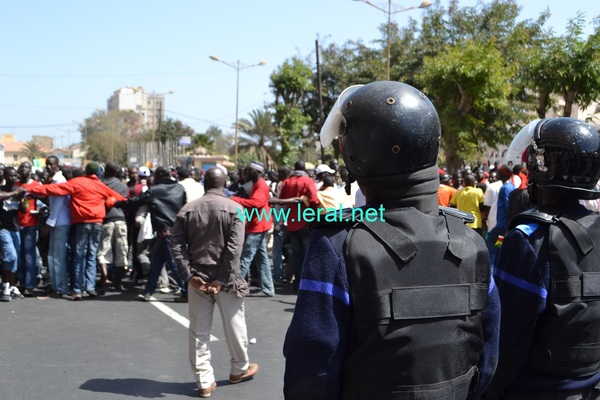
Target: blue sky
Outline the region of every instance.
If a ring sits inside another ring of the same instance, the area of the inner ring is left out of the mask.
[[[305,0],[301,1],[271,0],[234,1],[176,0],[29,0],[6,1],[0,5],[0,133],[13,133],[19,141],[30,141],[32,135],[53,136],[57,147],[80,141],[77,125],[98,108],[105,110],[107,99],[122,86],[142,86],[149,92],[163,93],[175,91],[165,98],[166,116],[180,120],[201,133],[211,125],[217,125],[226,133],[231,132],[235,116],[236,74],[234,69],[208,58],[214,54],[224,61],[249,65],[265,60],[266,66],[248,68],[240,71],[239,118],[246,117],[248,112],[272,101],[269,85],[269,75],[289,57],[314,55],[316,38],[323,44],[360,40],[368,44],[380,38],[379,26],[387,21],[386,14],[359,1],[345,0]],[[584,12],[588,22],[600,14],[600,1],[518,0],[522,6],[521,19],[535,18],[548,6],[552,14],[550,24],[556,33],[563,34],[568,19],[575,17],[578,11]],[[393,20],[402,26],[411,17],[419,20],[422,10],[413,10],[393,15]],[[418,1],[393,1],[398,7],[419,5]],[[474,6],[475,0],[461,0],[460,6]],[[371,0],[385,7],[386,1]]]

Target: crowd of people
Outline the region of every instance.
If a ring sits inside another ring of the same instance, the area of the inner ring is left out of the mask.
[[[204,195],[204,171],[196,168],[176,167],[122,167],[112,161],[103,165],[91,161],[83,169],[61,165],[57,157],[49,156],[43,169],[33,170],[31,162],[23,162],[17,169],[0,165],[0,199],[3,203],[0,213],[0,236],[2,240],[3,273],[2,301],[42,295],[73,300],[101,295],[108,290],[125,290],[124,279],[141,289],[139,300],[148,300],[156,290],[172,291],[181,295],[176,301],[186,301],[186,284],[182,280],[170,250],[170,235],[177,214],[186,204]],[[259,218],[257,213],[245,222],[244,247],[241,256],[241,273],[247,279],[257,280],[264,296],[274,296],[276,287],[297,282],[308,235],[308,224],[297,213],[305,208],[345,208],[354,206],[354,195],[346,194],[344,185],[339,176],[338,165],[335,159],[328,165],[323,164],[308,172],[303,161],[298,161],[293,168],[282,166],[276,171],[266,171],[261,163],[253,162],[238,171],[226,172],[224,194],[243,208],[269,212],[271,206],[277,209],[285,208],[285,204],[302,204],[301,208],[289,207],[293,214],[283,219],[269,214],[267,218]]]
[[[592,126],[572,118],[541,119],[525,125],[508,150],[523,163],[464,165],[459,171],[448,171],[437,166],[441,127],[434,105],[417,89],[399,82],[375,82],[348,88],[341,95],[321,130],[321,142],[325,147],[338,139],[345,166],[341,169],[335,158],[308,171],[303,160],[270,172],[257,160],[232,173],[220,164],[208,169],[128,167],[90,162],[82,170],[66,168],[50,155],[44,171],[33,172],[30,163],[0,168],[0,240],[2,255],[2,298],[4,302],[35,295],[47,265],[46,294],[75,301],[124,288],[124,279],[129,273],[142,301],[152,301],[154,292],[171,284],[179,302],[189,303],[189,359],[201,399],[210,397],[217,386],[209,348],[214,306],[219,308],[230,356],[230,384],[252,380],[260,366],[250,361],[243,298],[249,295],[274,297],[278,286],[289,285],[297,295],[295,311],[285,338],[284,398],[291,399],[543,399],[600,399],[600,214],[600,135]]]

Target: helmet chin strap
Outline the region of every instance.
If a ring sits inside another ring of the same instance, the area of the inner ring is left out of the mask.
[[[527,189],[529,196],[529,200],[530,204],[534,207],[539,205],[538,202],[538,197],[537,197],[539,190],[536,184],[531,180],[529,180],[527,185]]]
[[[345,191],[347,196],[351,195],[351,184],[355,182],[356,180],[354,176],[350,173],[348,173],[347,176],[345,183]]]

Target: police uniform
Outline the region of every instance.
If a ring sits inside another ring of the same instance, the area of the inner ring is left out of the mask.
[[[490,275],[489,258],[483,238],[464,226],[466,216],[454,211],[440,211],[437,204],[438,168],[436,164],[440,130],[437,114],[428,99],[416,89],[398,82],[376,82],[346,91],[340,96],[321,133],[322,144],[328,145],[327,132],[338,133],[346,166],[364,189],[375,198],[363,208],[386,209],[377,220],[355,220],[350,211],[339,221],[312,228],[302,272],[295,312],[287,332],[284,347],[286,362],[284,393],[286,399],[390,399],[474,399],[479,397],[490,380],[496,365],[499,316],[498,294]]]
[[[536,120],[519,133],[512,143],[523,141],[522,133],[528,135],[529,141],[525,140],[531,197],[541,199],[544,204],[520,214],[511,221],[511,229],[504,239],[494,276],[499,289],[502,310],[499,365],[491,384],[484,395],[484,399],[600,399],[600,392],[596,387],[600,381],[600,266],[600,216],[579,205],[577,199],[600,197],[600,193],[594,188],[600,174],[600,161],[598,157],[600,138],[595,130],[578,120],[567,118]],[[548,195],[535,197],[541,191],[557,197],[553,201],[547,200]]]

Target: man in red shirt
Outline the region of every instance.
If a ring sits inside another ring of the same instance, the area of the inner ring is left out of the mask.
[[[302,214],[305,209],[309,207],[317,207],[319,201],[314,180],[306,173],[304,161],[297,161],[294,166],[294,170],[288,178],[284,180],[279,198],[272,201],[275,204],[287,204],[289,208],[289,212],[287,220],[287,232],[292,248],[294,267],[294,290],[298,290],[300,279],[300,275],[309,236],[308,223],[302,218]]]
[[[74,229],[72,248],[74,252],[74,282],[72,282],[73,300],[81,300],[84,289],[92,297],[96,296],[95,283],[97,262],[96,257],[102,231],[102,223],[106,213],[106,206],[112,207],[117,200],[121,201],[126,199],[100,181],[97,175],[99,171],[99,164],[95,162],[90,162],[86,165],[84,176],[74,178],[64,183],[44,185],[23,185],[23,188],[32,194],[44,196],[71,196],[70,208],[72,229]]]
[[[22,294],[27,297],[32,297],[34,289],[36,285],[36,277],[38,273],[37,250],[38,222],[39,221],[37,204],[35,198],[29,199],[26,198],[22,203],[18,215],[20,228],[21,246],[21,251],[18,270],[22,288]],[[42,186],[40,182],[36,181],[31,178],[31,170],[32,166],[30,162],[24,161],[18,168],[19,181],[15,186],[32,185]]]
[[[253,160],[244,170],[244,177],[246,181],[252,181],[253,184],[248,198],[243,198],[236,196],[230,198],[246,208],[241,215],[246,222],[245,231],[246,232],[241,258],[240,272],[243,277],[247,275],[252,262],[256,258],[261,277],[261,289],[264,294],[269,297],[274,296],[274,288],[266,241],[267,234],[272,225],[269,203],[270,192],[267,183],[263,177],[264,171],[264,164]]]

